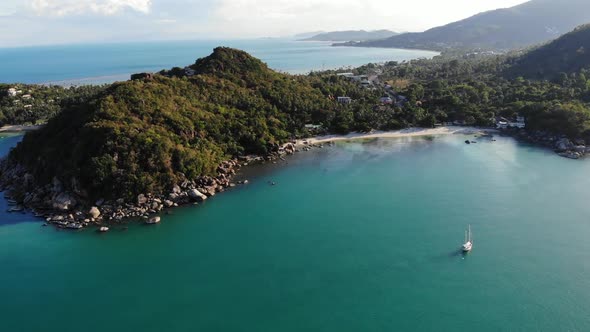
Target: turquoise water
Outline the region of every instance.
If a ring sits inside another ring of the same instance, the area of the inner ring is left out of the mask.
[[[90,230],[75,233],[41,227],[40,223],[10,223],[0,227],[0,310],[2,331],[477,331],[590,331],[590,204],[590,161],[573,161],[555,156],[552,152],[516,143],[511,138],[500,138],[495,142],[480,138],[478,144],[464,145],[464,135],[427,139],[406,139],[340,143],[333,147],[301,154],[289,159],[287,164],[250,169],[245,174],[252,184],[218,196],[200,206],[177,209],[154,228],[131,223],[130,230],[116,229],[102,236]],[[466,226],[472,224],[475,250],[467,256],[458,253]]]
[[[0,48],[0,82],[47,83],[64,84],[62,85],[108,83],[119,80],[127,80],[130,74],[145,71],[157,71],[178,66],[182,67],[194,63],[196,59],[210,54],[216,46],[228,46],[244,50],[261,59],[274,69],[292,73],[305,73],[312,70],[331,69],[349,66],[358,66],[373,62],[400,61],[433,56],[438,53],[427,51],[391,49],[343,47],[331,47],[330,43],[318,42],[302,42],[280,39],[262,39],[256,40],[210,41],[179,41],[109,44],[69,45],[14,48]]]

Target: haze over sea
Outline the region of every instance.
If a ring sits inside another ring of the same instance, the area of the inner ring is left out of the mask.
[[[590,160],[568,160],[543,149],[520,144],[510,138],[477,138],[478,144],[464,145],[465,135],[432,138],[390,139],[338,143],[332,147],[298,154],[282,164],[250,168],[243,172],[252,184],[219,195],[201,205],[174,210],[172,215],[164,215],[162,224],[152,227],[131,223],[127,231],[120,226],[101,236],[90,229],[76,233],[42,226],[29,215],[4,213],[6,202],[0,203],[0,311],[2,331],[259,331],[590,331],[590,240],[590,176]],[[471,224],[474,234],[474,251],[464,257],[459,251],[466,225]],[[19,140],[13,137],[0,139],[0,150],[4,153]]]
[[[68,45],[14,48],[0,48],[0,82],[9,83],[17,82],[26,83],[50,83],[64,85],[99,84],[130,79],[129,74],[141,72],[153,72],[178,66],[183,67],[194,63],[196,59],[209,55],[216,46],[227,46],[244,50],[266,62],[272,69],[299,74],[314,70],[331,69],[389,61],[401,61],[419,58],[431,58],[439,53],[429,51],[369,48],[333,47],[327,42],[301,42],[284,39],[257,39],[259,40],[197,41],[175,41],[107,44]]]

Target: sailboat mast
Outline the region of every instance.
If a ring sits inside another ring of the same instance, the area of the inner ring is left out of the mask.
[[[469,224],[468,228],[468,232],[469,236],[468,240],[469,238],[469,242],[471,242],[471,229]]]

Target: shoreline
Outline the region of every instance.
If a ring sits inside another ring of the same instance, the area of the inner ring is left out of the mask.
[[[37,130],[43,126],[37,125],[5,125],[7,126],[0,127],[0,134],[3,133],[20,133]]]
[[[298,147],[309,145],[322,144],[340,141],[358,140],[380,138],[395,138],[414,137],[429,136],[452,135],[470,135],[499,133],[498,129],[486,128],[451,126],[441,126],[443,127],[429,128],[412,128],[390,131],[375,131],[368,133],[359,133],[357,132],[344,135],[332,135],[318,136],[302,139],[295,140],[295,145]]]

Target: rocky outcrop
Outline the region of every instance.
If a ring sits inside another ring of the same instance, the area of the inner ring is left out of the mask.
[[[258,156],[244,156],[237,159],[222,162],[217,168],[215,176],[202,176],[195,179],[187,179],[172,186],[169,192],[156,194],[148,193],[140,193],[131,200],[120,199],[108,200],[100,199],[95,202],[89,202],[86,193],[73,178],[66,182],[54,177],[49,184],[39,186],[32,175],[19,165],[10,164],[7,160],[0,161],[0,190],[6,191],[4,195],[14,200],[15,204],[34,211],[36,215],[44,217],[47,223],[53,224],[59,228],[78,229],[91,225],[109,228],[104,224],[116,223],[129,218],[142,219],[146,222],[160,220],[156,216],[166,209],[196,202],[202,202],[219,193],[237,185],[231,181],[241,166],[256,163],[271,162],[275,163],[279,160],[285,160],[284,156],[300,151],[310,150],[315,147],[320,148],[324,145],[314,145],[308,144],[301,150],[297,148],[296,142],[290,142],[282,146],[274,144],[268,148],[273,152],[264,157]],[[249,181],[244,179],[236,183],[246,185]]]
[[[563,135],[558,135],[542,131],[529,131],[522,129],[518,130],[512,129],[502,131],[516,137],[521,140],[552,149],[560,156],[571,159],[580,159],[590,153],[590,147],[583,138],[571,139]]]
[[[216,176],[203,176],[193,180],[186,180],[171,187],[170,193],[154,194],[146,193],[138,194],[131,202],[127,202],[123,199],[107,200],[101,199],[91,204],[86,199],[84,191],[78,187],[75,193],[72,188],[73,179],[68,184],[55,177],[49,184],[42,186],[37,186],[32,175],[27,173],[25,169],[17,165],[10,164],[6,159],[0,162],[0,190],[5,191],[5,196],[12,199],[15,205],[32,210],[39,216],[45,218],[46,222],[61,228],[78,229],[94,224],[101,225],[115,223],[130,218],[140,218],[148,221],[163,210],[194,202],[201,202],[218,193],[236,185],[230,181],[242,165],[236,160],[232,160],[221,163],[217,169]]]
[[[56,194],[52,201],[52,205],[55,210],[60,211],[69,211],[73,209],[78,203],[75,197],[71,194],[66,192],[61,192],[63,193]]]
[[[574,148],[574,145],[569,139],[565,138],[560,138],[555,144],[555,150],[558,152],[562,152],[570,150]]]

